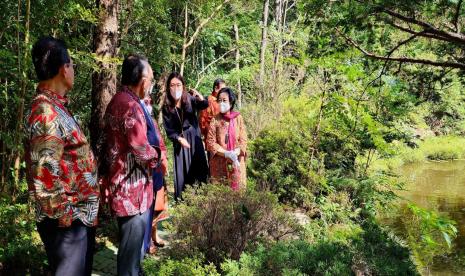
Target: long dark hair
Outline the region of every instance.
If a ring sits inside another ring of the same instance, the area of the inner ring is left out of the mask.
[[[191,104],[188,98],[189,96],[187,92],[186,94],[185,87],[186,89],[185,81],[182,75],[177,72],[172,72],[168,77],[166,82],[165,89],[165,95],[164,99],[163,108],[167,111],[172,112],[174,109],[176,105],[176,101],[171,94],[170,85],[172,79],[176,78],[180,80],[183,85],[183,93],[181,99],[181,107],[184,109]]]

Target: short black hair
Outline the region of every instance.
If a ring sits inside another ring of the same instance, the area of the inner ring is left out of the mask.
[[[219,78],[215,80],[213,84],[213,90],[215,90],[215,88],[219,87],[221,83],[225,84],[225,81],[223,79]]]
[[[40,38],[33,46],[31,53],[33,64],[36,72],[37,78],[41,81],[50,79],[54,77],[58,74],[60,67],[65,64],[70,63],[70,57],[66,45],[64,41],[49,36]]]
[[[229,87],[223,87],[218,93],[217,97],[219,100],[219,96],[223,93],[229,94],[228,95],[228,96],[230,104],[231,110],[233,110],[235,106],[236,100],[236,96],[232,89]]]
[[[124,60],[122,66],[122,74],[121,81],[122,85],[129,85],[133,86],[138,84],[142,78],[145,67],[142,61],[148,62],[147,58],[141,55],[135,54],[129,54]]]

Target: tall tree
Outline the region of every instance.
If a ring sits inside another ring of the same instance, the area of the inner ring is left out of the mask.
[[[97,142],[103,126],[103,118],[106,107],[112,97],[116,92],[116,85],[117,81],[116,74],[116,65],[114,61],[118,53],[118,1],[106,0],[97,0],[96,3],[99,10],[99,21],[95,31],[93,39],[94,41],[93,46],[99,69],[92,74],[92,106],[90,126],[91,145],[94,151],[96,150]]]
[[[26,92],[27,87],[27,83],[26,76],[27,66],[22,64],[27,58],[29,51],[26,49],[29,42],[31,4],[30,0],[26,1],[26,17],[24,29],[25,30],[24,37],[24,41],[21,37],[20,32],[21,5],[21,1],[18,1],[18,29],[17,33],[18,45],[18,69],[19,73],[18,75],[19,79],[20,93],[18,111],[18,118],[16,126],[15,139],[16,145],[20,146],[20,140],[23,120],[24,114],[24,100]],[[19,180],[19,176],[21,159],[21,154],[19,150],[15,150],[14,155],[14,185],[12,191],[13,195],[15,194],[16,188]]]
[[[184,9],[184,30],[182,50],[181,57],[181,61],[180,70],[181,76],[184,72],[184,69],[186,61],[187,50],[193,43],[197,38],[201,32],[210,21],[220,12],[224,5],[232,0],[223,0],[219,5],[215,7],[208,17],[202,20],[195,30],[193,34],[189,37],[188,36],[189,18],[187,2]]]
[[[263,8],[262,21],[262,34],[261,38],[260,57],[260,63],[259,80],[259,84],[262,89],[263,89],[263,85],[265,72],[265,56],[268,37],[267,36],[268,19],[269,15],[269,0],[264,0]]]
[[[240,53],[239,38],[240,40],[239,32],[239,28],[237,22],[235,21],[233,25],[234,32],[235,36],[235,43],[236,47],[235,54],[235,70],[236,70],[238,74],[240,70]],[[242,93],[241,82],[240,75],[237,81],[237,88],[238,102],[238,106],[241,107],[242,105]]]

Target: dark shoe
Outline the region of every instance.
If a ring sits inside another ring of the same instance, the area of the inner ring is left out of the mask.
[[[166,244],[162,241],[158,242],[155,241],[153,242],[156,247],[163,248],[165,245]]]

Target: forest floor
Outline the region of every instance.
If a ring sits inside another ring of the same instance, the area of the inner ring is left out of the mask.
[[[93,269],[92,276],[112,276],[117,275],[116,265],[117,263],[117,253],[118,251],[116,243],[111,241],[108,239],[104,239],[100,242],[97,240],[99,244],[97,251],[94,256]],[[169,242],[170,236],[167,230],[163,227],[163,223],[160,223],[158,229],[158,233],[160,237],[164,240]],[[159,254],[163,252],[159,252],[167,249],[169,245],[168,244],[158,252],[156,253]],[[157,258],[156,254],[153,258]]]
[[[116,267],[117,261],[117,244],[113,241],[107,238],[102,238],[99,242],[99,238],[97,238],[98,247],[97,251],[94,256],[92,276],[113,276],[117,275]],[[165,247],[157,249],[160,250],[154,255],[148,257],[158,259],[163,253],[163,251],[169,248],[170,236],[171,236],[167,229],[163,227],[163,223],[159,223],[158,233],[161,238],[167,242]],[[299,210],[296,210],[291,213],[296,219],[299,224],[303,225],[309,222],[310,218],[306,214]]]

